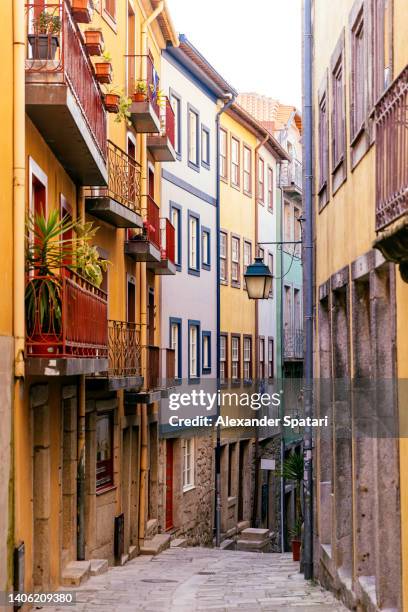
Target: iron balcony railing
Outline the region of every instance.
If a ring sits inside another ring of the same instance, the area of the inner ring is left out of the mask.
[[[108,324],[109,368],[108,373],[109,377],[129,377],[141,375],[141,325],[134,323],[115,320],[109,320]]]
[[[304,334],[302,330],[289,330],[284,330],[283,337],[283,351],[285,359],[302,359],[304,354]]]
[[[160,209],[151,196],[146,195],[146,204],[143,210],[143,229],[138,229],[130,230],[128,234],[130,241],[132,238],[137,240],[144,239],[153,244],[156,248],[160,250],[161,259],[168,259],[175,264],[175,229],[168,218],[160,217]]]
[[[376,129],[376,214],[375,225],[377,232],[408,212],[408,66],[403,70],[376,104],[374,113]]]
[[[143,347],[144,359],[144,384],[146,392],[161,389],[165,389],[174,386],[175,378],[175,349],[162,349],[158,346],[148,345]]]
[[[166,95],[160,109],[161,136],[164,136],[168,138],[174,149],[175,145],[175,117],[173,109],[169,100]]]
[[[65,1],[56,3],[35,2],[26,4],[26,18],[28,43],[25,67],[27,73],[37,73],[36,83],[49,84],[49,75],[54,74],[60,74],[63,80],[70,88],[82,111],[85,120],[96,144],[102,156],[106,158],[107,133],[106,118],[106,113],[104,108],[102,94],[94,75],[94,70],[83,43],[80,31],[72,16]],[[50,25],[40,26],[45,21]]]
[[[296,159],[289,162],[287,161],[283,163],[281,167],[280,180],[280,187],[294,187],[300,191],[302,190],[302,165],[300,161]]]
[[[175,228],[167,218],[160,218],[161,240],[161,259],[166,259],[170,260],[174,265],[175,261]]]
[[[159,101],[160,81],[158,73],[155,69],[153,61],[149,55],[126,55],[127,75],[127,95],[134,101],[142,101],[147,100],[151,103],[157,117],[160,118],[160,108]]]
[[[26,286],[26,341],[27,353],[32,356],[45,357],[55,356],[63,358],[70,357],[107,357],[108,349],[107,293],[90,283],[77,273],[64,267],[59,275],[51,276],[32,275],[27,277]]]
[[[94,197],[100,197],[107,196],[118,202],[127,208],[139,214],[141,213],[141,167],[138,162],[119,147],[112,142],[108,140],[107,147],[108,188],[96,187],[88,187],[85,192],[87,196]]]

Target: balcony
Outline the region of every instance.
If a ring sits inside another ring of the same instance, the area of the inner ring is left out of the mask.
[[[147,145],[155,161],[160,162],[176,161],[175,142],[175,119],[174,112],[167,97],[166,97],[163,104],[160,107],[160,135],[149,135],[147,138]]]
[[[27,374],[32,375],[61,376],[66,375],[89,374],[106,371],[108,367],[108,339],[107,296],[105,292],[90,283],[74,271],[63,268],[59,276],[28,276],[26,288],[26,356]]]
[[[92,187],[86,189],[85,194],[86,209],[88,213],[105,221],[116,227],[125,228],[133,228],[142,227],[140,186],[141,182],[141,167],[136,161],[121,149],[109,141],[107,148],[108,187],[104,188]]]
[[[283,356],[285,361],[294,361],[303,360],[304,354],[304,335],[302,330],[293,330],[288,329],[283,332]]]
[[[376,104],[374,114],[376,129],[376,207],[375,226],[377,237],[374,246],[379,249],[387,260],[400,264],[400,272],[404,281],[408,283],[408,105],[408,65],[395,80]]]
[[[127,96],[132,99],[132,104],[129,110],[131,116],[130,118],[135,129],[138,133],[156,134],[160,134],[161,130],[159,98],[159,78],[152,61],[150,57],[146,55],[126,55],[127,71]]]
[[[25,63],[26,103],[27,113],[55,155],[75,182],[81,185],[92,185],[103,186],[107,184],[106,156],[106,114],[100,89],[94,75],[94,71],[84,46],[80,32],[65,2],[61,2],[44,6],[44,2],[26,5],[27,41],[27,55]],[[58,25],[46,28],[47,33],[43,34],[39,24],[40,15],[44,15]]]
[[[295,159],[289,162],[287,161],[282,163],[280,177],[280,186],[289,196],[301,198],[302,194],[302,166],[301,162]]]
[[[128,411],[137,404],[150,404],[161,399],[175,383],[175,351],[172,349],[160,349],[158,346],[144,346],[142,351],[143,359],[143,372],[144,388],[138,392],[133,391],[126,393],[125,402]],[[164,363],[165,371],[161,370]]]
[[[146,262],[148,268],[152,270],[158,275],[172,275],[176,273],[175,256],[175,231],[173,226],[167,218],[160,218],[160,210],[158,206],[150,196],[146,196],[146,207],[144,214],[143,229],[129,232],[128,240],[125,243],[125,254],[131,257],[134,261],[141,262]]]

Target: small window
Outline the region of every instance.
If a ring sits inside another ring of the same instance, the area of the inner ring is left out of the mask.
[[[274,342],[273,338],[269,338],[268,341],[268,377],[273,379],[274,375]]]
[[[268,167],[268,203],[267,201],[268,206],[268,210],[272,212],[273,210],[274,199],[273,196],[273,169],[270,167]]]
[[[202,267],[208,270],[210,269],[211,261],[211,254],[210,247],[211,249],[210,240],[210,233],[209,229],[203,229],[202,232]]]
[[[243,190],[247,195],[251,195],[252,191],[252,155],[251,150],[248,146],[244,146],[243,151],[244,160],[243,169]]]
[[[328,124],[327,95],[327,87],[322,91],[319,102],[319,115],[318,119],[319,133],[318,147],[319,163],[319,194],[328,183],[329,157],[329,147]],[[327,201],[327,196],[324,201],[324,205]]]
[[[228,270],[227,261],[228,243],[227,234],[223,232],[220,232],[220,280],[224,282],[228,282]]]
[[[374,24],[375,37],[374,38],[374,71],[375,99],[379,98],[387,87],[391,84],[392,80],[393,66],[392,67],[393,57],[393,25],[392,4],[393,0],[373,0]]]
[[[188,490],[194,487],[194,467],[195,463],[194,452],[194,438],[188,438],[184,440],[183,449],[183,491]]]
[[[333,172],[344,158],[345,140],[344,101],[344,70],[343,53],[341,52],[333,69],[332,74],[332,96],[333,102],[332,125],[332,143],[333,165]]]
[[[260,380],[265,378],[265,339],[260,337],[259,342],[259,376]]]
[[[248,266],[251,264],[252,260],[252,245],[249,241],[244,241],[244,274],[246,271]]]
[[[220,383],[225,383],[228,375],[227,368],[227,335],[221,335],[220,338]]]
[[[198,324],[190,324],[189,327],[189,378],[198,378],[199,374],[199,328]]]
[[[274,260],[273,255],[272,253],[268,253],[268,267],[273,277],[274,275]],[[273,296],[273,278],[272,280],[271,287],[269,295],[272,296]]]
[[[236,138],[232,137],[231,142],[231,184],[236,187],[239,187],[240,183],[240,142]]]
[[[258,252],[258,257],[260,257],[264,263],[265,261],[265,251],[263,247],[259,247]]]
[[[97,415],[96,424],[96,489],[101,490],[113,486],[114,482],[113,473],[113,413],[105,413]]]
[[[224,129],[220,129],[220,174],[221,178],[227,180],[228,176],[228,140],[227,133]]]
[[[116,0],[105,0],[105,10],[113,20],[116,20]]]
[[[189,127],[188,136],[189,134],[188,143],[188,158],[189,164],[198,169],[199,163],[199,117],[197,112],[189,108],[188,115],[188,121]]]
[[[231,239],[231,283],[236,285],[240,285],[240,238],[232,236]]]
[[[182,378],[181,350],[181,321],[172,321],[170,330],[171,340],[171,347],[175,352],[175,378],[180,379]]]
[[[208,374],[211,373],[211,332],[207,331],[202,331],[202,369],[204,374]]]
[[[189,257],[188,266],[190,271],[197,272],[199,271],[199,222],[198,218],[190,214],[189,215]]]
[[[243,375],[245,380],[248,381],[252,379],[252,339],[249,337],[244,337],[243,343],[243,356],[244,370]]]
[[[240,376],[240,336],[231,336],[231,376],[234,381],[238,380]]]
[[[264,173],[264,160],[260,157],[258,160],[258,200],[263,204],[265,195],[264,191],[264,180],[265,182]]]
[[[182,110],[181,105],[181,98],[171,91],[170,96],[170,101],[174,114],[175,141],[175,150],[177,155],[181,158],[181,135],[182,119],[181,114]]]
[[[203,126],[201,132],[201,163],[205,168],[209,169],[210,165],[210,134],[209,129]]]
[[[365,43],[365,34],[364,13],[362,8],[351,30],[351,57],[352,67],[351,90],[350,94],[351,98],[351,139],[355,138],[362,128],[365,118],[366,90],[365,92],[366,72]]]
[[[181,220],[182,222],[181,213],[181,209],[171,204],[170,213],[170,219],[175,231],[174,237],[175,243],[175,263],[177,267],[181,268],[181,247],[182,243],[181,226]]]

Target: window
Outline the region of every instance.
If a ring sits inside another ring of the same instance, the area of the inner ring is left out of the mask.
[[[289,243],[292,239],[292,225],[291,206],[288,202],[284,202],[284,241]],[[284,245],[284,250],[288,250],[289,245]]]
[[[228,175],[228,140],[227,133],[224,129],[220,129],[220,177],[227,181]]]
[[[182,151],[181,142],[182,117],[181,115],[182,111],[181,102],[181,98],[176,94],[170,90],[170,102],[174,113],[175,143],[175,150],[178,157],[180,160]]]
[[[329,151],[328,117],[327,96],[327,77],[326,75],[323,86],[319,94],[319,105],[318,109],[319,114],[318,118],[319,134],[318,144],[319,166],[319,195],[328,184]],[[324,199],[318,203],[322,205],[326,204],[328,200],[328,193],[326,193]]]
[[[260,257],[264,263],[265,261],[265,251],[263,247],[259,247],[258,252],[258,257]]]
[[[195,463],[194,456],[194,438],[188,438],[184,440],[183,449],[183,491],[189,490],[194,487],[194,467]]]
[[[393,24],[392,5],[392,0],[373,0],[374,20],[374,29],[375,33],[374,40],[374,71],[375,101],[379,98],[384,91],[392,83],[392,64],[393,60],[392,53],[393,46],[392,37]]]
[[[365,31],[363,7],[362,7],[351,29],[351,59],[352,69],[351,74],[350,111],[351,127],[351,141],[359,134],[364,123],[365,117],[366,91],[365,93],[366,71],[365,44]]]
[[[182,378],[182,370],[181,347],[181,319],[170,319],[170,346],[175,352],[175,378],[180,379]]]
[[[105,10],[114,21],[116,18],[116,0],[105,0]]]
[[[210,133],[208,128],[202,126],[201,135],[201,162],[204,167],[208,169],[210,168]]]
[[[243,374],[244,380],[248,381],[252,379],[252,337],[244,337],[243,344],[243,367],[244,369]]]
[[[251,149],[244,145],[243,152],[243,189],[245,194],[250,195],[252,192],[252,158]]]
[[[332,114],[332,148],[333,166],[332,171],[334,172],[342,161],[344,160],[345,146],[344,93],[344,34],[339,41],[332,59],[332,103],[333,107]]]
[[[96,424],[96,489],[101,490],[114,485],[113,475],[113,413],[105,413],[97,415]]]
[[[264,379],[265,375],[265,339],[260,337],[259,342],[259,377],[260,379]]]
[[[211,257],[210,230],[207,228],[202,228],[202,267],[207,270],[210,270],[211,262]]]
[[[189,106],[188,111],[188,160],[189,166],[195,168],[193,169],[198,169],[199,165],[199,116],[198,112],[194,110]]]
[[[202,368],[203,374],[207,374],[211,373],[211,331],[202,331]]]
[[[240,282],[240,238],[233,236],[231,238],[231,283],[239,286]]]
[[[199,378],[199,366],[200,368],[199,359],[199,322],[189,322],[189,378]]]
[[[220,336],[220,384],[225,383],[228,375],[227,356],[227,336],[222,334]]]
[[[228,281],[228,270],[227,261],[228,243],[227,234],[223,232],[220,232],[220,279],[223,283]]]
[[[247,266],[251,264],[252,260],[252,245],[249,241],[244,241],[244,273],[246,272]]]
[[[175,243],[175,263],[178,270],[182,269],[181,268],[182,260],[182,234],[181,230],[182,224],[182,215],[181,208],[174,204],[170,204],[170,218],[171,222],[174,227],[175,231],[174,237]]]
[[[296,207],[294,207],[294,239],[297,243],[301,241],[301,225],[299,221],[300,215],[300,211],[301,210]],[[294,246],[294,252],[296,256],[300,257],[301,255],[301,244],[297,244],[295,245]]]
[[[231,376],[232,380],[238,380],[240,376],[240,336],[231,336]]]
[[[268,378],[273,378],[274,376],[274,342],[273,338],[269,338],[268,341]]]
[[[268,253],[268,262],[267,264],[272,275],[273,277],[274,275],[274,263],[273,254],[269,252]],[[272,280],[271,287],[269,295],[272,296],[273,296],[273,278]]]
[[[188,263],[189,273],[194,273],[199,274],[199,219],[191,213],[189,211],[188,220],[188,238],[189,250]]]
[[[264,201],[264,169],[264,161],[261,157],[258,160],[258,199],[262,204]]]
[[[274,201],[273,194],[273,170],[272,168],[268,166],[268,181],[267,185],[268,193],[268,199],[267,203],[269,211],[273,211],[273,205]]]
[[[240,187],[240,141],[233,137],[231,139],[231,184],[236,187]]]

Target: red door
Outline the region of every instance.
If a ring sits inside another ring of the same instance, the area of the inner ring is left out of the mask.
[[[173,440],[167,440],[166,443],[166,530],[170,530],[173,526]]]

